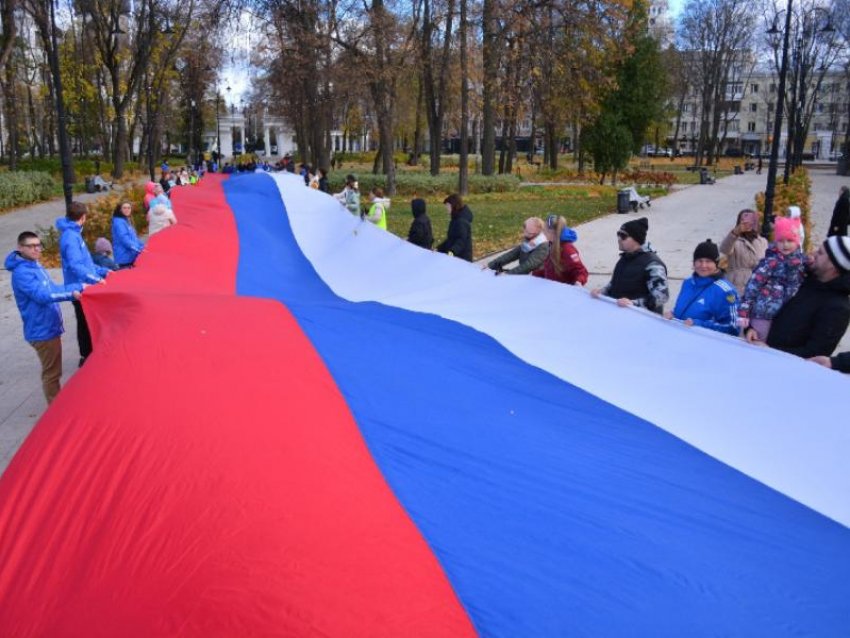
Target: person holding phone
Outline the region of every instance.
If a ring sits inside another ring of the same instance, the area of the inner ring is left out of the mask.
[[[755,210],[745,209],[739,212],[735,226],[720,244],[720,252],[727,257],[726,270],[726,278],[737,291],[739,296],[742,295],[754,269],[764,257],[768,246],[768,241],[758,233],[759,225],[759,215]]]

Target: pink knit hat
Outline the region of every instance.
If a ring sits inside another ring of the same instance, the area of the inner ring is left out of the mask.
[[[799,245],[800,241],[800,228],[801,224],[799,219],[783,218],[777,218],[775,222],[774,233],[774,240],[777,242],[784,239],[792,240]]]

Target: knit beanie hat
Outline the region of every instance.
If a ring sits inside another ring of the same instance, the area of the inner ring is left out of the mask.
[[[112,245],[109,240],[103,237],[99,237],[95,242],[94,248],[96,254],[108,254],[112,252]]]
[[[648,229],[648,219],[644,217],[636,220],[632,220],[625,223],[621,226],[620,230],[624,232],[637,242],[642,245],[645,243]]]
[[[719,260],[719,251],[718,246],[708,239],[706,241],[699,244],[696,248],[693,255],[693,261],[700,259],[709,259],[716,262]]]
[[[800,225],[798,220],[790,218],[777,218],[775,222],[774,233],[774,241],[778,242],[784,239],[792,240],[798,244],[800,243],[800,238],[799,231]]]
[[[850,272],[850,237],[844,236],[831,236],[824,243],[824,247],[831,261],[841,273],[845,273]]]

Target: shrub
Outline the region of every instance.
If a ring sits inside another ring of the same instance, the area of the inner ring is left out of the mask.
[[[629,183],[669,187],[673,184],[677,183],[678,179],[673,173],[665,171],[634,170],[621,173],[618,180],[624,183]]]
[[[796,205],[800,207],[802,215],[802,221],[806,236],[805,240],[804,251],[808,252],[811,248],[811,238],[812,234],[811,221],[811,179],[807,169],[800,167],[791,176],[788,184],[780,183],[776,184],[773,207],[773,215],[783,217],[788,206]],[[765,193],[760,191],[756,196],[756,205],[759,212],[764,215]]]
[[[0,210],[23,206],[48,199],[53,196],[58,185],[57,181],[52,177],[50,173],[38,171],[17,171],[0,173]]]
[[[97,160],[73,158],[73,166],[77,181],[82,182],[84,177],[99,174],[107,178],[113,170],[113,163],[109,161],[100,161],[98,168]],[[51,158],[35,158],[19,160],[17,164],[19,171],[39,171],[49,173],[61,181],[62,171],[61,160],[57,157]],[[146,160],[141,164],[131,161],[124,163],[124,171],[129,174],[142,170],[147,171]],[[155,165],[158,171],[159,162]],[[99,167],[100,172],[96,171]]]

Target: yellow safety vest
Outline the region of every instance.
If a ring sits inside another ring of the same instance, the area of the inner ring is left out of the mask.
[[[385,204],[381,202],[375,202],[370,208],[369,212],[369,216],[372,217],[375,213],[376,207],[380,206],[382,210],[381,220],[376,223],[377,227],[387,230],[387,209]]]

